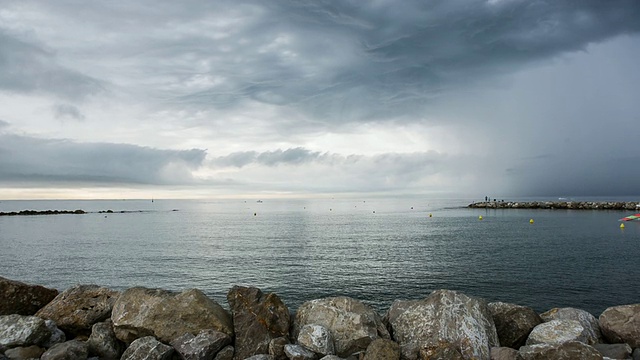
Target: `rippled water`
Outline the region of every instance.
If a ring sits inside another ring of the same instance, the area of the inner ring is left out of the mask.
[[[203,201],[0,201],[0,211],[33,209],[141,211],[129,213],[0,217],[0,276],[63,290],[73,285],[93,283],[120,290],[134,286],[157,287],[174,290],[197,287],[221,304],[226,304],[226,293],[232,285],[251,285],[279,295],[293,310],[304,301],[325,296],[343,295],[352,296],[372,305],[383,313],[395,299],[418,299],[439,288],[460,290],[469,295],[530,306],[540,312],[556,307],[574,306],[598,315],[608,306],[640,302],[638,287],[640,280],[640,222],[628,223],[622,231],[617,220],[629,213],[614,211],[515,210],[483,210],[462,208],[469,200],[402,199],[265,200],[261,203],[239,200]]]

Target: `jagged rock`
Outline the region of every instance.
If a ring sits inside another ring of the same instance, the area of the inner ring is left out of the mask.
[[[171,344],[174,348],[184,360],[208,360],[213,358],[222,348],[231,343],[231,338],[226,334],[212,329],[208,329],[200,332],[197,336],[187,333],[174,340]]]
[[[290,317],[289,310],[277,295],[272,293],[264,294],[258,288],[234,286],[228,291],[227,298],[232,313],[235,338],[235,357],[241,359],[258,354],[268,354],[269,344],[272,339],[289,335]]]
[[[258,355],[254,355],[247,358],[244,359],[246,360],[274,360],[274,359],[271,355],[265,354],[256,354]]]
[[[233,326],[230,314],[214,301],[210,299],[199,290],[193,289],[178,293],[168,291],[160,289],[148,289],[140,287],[135,287],[124,291],[114,305],[111,318],[117,338],[128,344],[138,338],[152,335],[162,341],[169,343],[178,337],[186,333],[196,334],[205,329],[213,329],[233,337]]]
[[[300,330],[297,340],[298,344],[322,356],[335,354],[335,348],[333,338],[329,330],[325,326],[314,324],[305,324]]]
[[[232,360],[234,355],[234,347],[230,345],[227,345],[218,352],[214,359],[215,360]]]
[[[492,349],[491,347],[490,359],[493,360],[515,360],[517,359],[518,351],[512,348],[508,347],[493,347]]]
[[[269,344],[269,354],[273,356],[277,360],[286,360],[288,359],[284,351],[284,345],[291,343],[287,337],[280,337],[271,340]]]
[[[572,320],[554,320],[540,324],[535,327],[530,334],[526,342],[526,345],[532,345],[544,343],[551,344],[559,344],[571,341],[578,341],[586,344],[588,337],[586,331],[578,321]]]
[[[328,355],[323,357],[319,360],[346,360],[342,358],[337,356],[338,355]]]
[[[31,285],[16,281],[0,277],[0,315],[9,315],[13,314],[26,315],[33,315],[41,308],[47,304],[58,295],[58,290],[46,288],[38,285]]]
[[[0,316],[0,347],[10,348],[15,347],[27,347],[33,345],[41,345],[47,341],[51,336],[51,332],[43,319],[33,316],[26,316],[14,314]]]
[[[52,320],[45,320],[45,324],[50,331],[51,335],[48,340],[43,343],[43,347],[49,348],[55,345],[55,344],[62,343],[66,341],[66,336],[64,332],[58,328],[56,323]]]
[[[633,304],[631,305],[624,305],[607,308],[599,317],[600,326],[603,336],[611,343],[628,343],[632,348],[636,348],[640,347],[640,304]]]
[[[347,357],[354,353],[364,351],[372,341],[378,338],[390,338],[389,334],[380,317],[371,307],[357,300],[347,297],[333,297],[308,301],[302,304],[297,311],[293,327],[292,336],[297,339],[301,328],[308,324],[315,324],[325,326],[333,336],[336,354],[342,357]]]
[[[284,346],[284,350],[287,356],[291,360],[316,360],[317,358],[316,354],[300,345],[288,344]]]
[[[593,315],[586,311],[580,309],[567,307],[568,308],[554,308],[540,315],[543,321],[548,322],[552,320],[573,320],[577,321],[582,325],[586,332],[587,338],[587,344],[591,345],[602,342],[602,337],[598,321]]]
[[[27,347],[18,347],[6,350],[5,353],[6,357],[5,359],[15,360],[30,359],[40,359],[41,355],[44,353],[45,349],[35,345]],[[2,355],[0,355],[0,359],[3,359]]]
[[[50,348],[41,355],[41,360],[82,360],[88,358],[88,347],[86,343],[81,341],[76,340],[72,340],[66,342],[57,344]]]
[[[582,342],[576,341],[572,341],[559,344],[539,344],[524,346],[519,349],[518,354],[518,360],[578,360],[602,360],[603,356],[593,347]]]
[[[632,359],[635,360],[640,360],[640,346],[639,348],[635,348],[632,354]]]
[[[92,331],[87,343],[90,355],[97,356],[103,359],[119,359],[124,350],[124,344],[122,343],[116,338],[112,323],[109,319],[105,322],[97,323],[92,326]]]
[[[596,344],[592,346],[601,353],[605,357],[612,359],[627,359],[631,358],[632,348],[627,344]]]
[[[431,343],[421,348],[419,354],[421,360],[439,360],[443,359],[450,360],[465,360],[464,356],[459,351],[457,346],[447,341],[441,340],[437,343]]]
[[[446,342],[455,346],[465,359],[475,358],[480,359],[489,359],[491,347],[499,346],[498,335],[489,308],[484,300],[471,297],[457,291],[443,290],[433,291],[426,299],[411,301],[395,301],[389,310],[386,317],[392,329],[394,340],[399,343],[403,357],[410,360],[417,359],[421,348],[433,346],[438,347],[441,342]]]
[[[103,321],[109,318],[113,306],[119,294],[119,292],[95,285],[78,285],[64,291],[57,296],[48,304],[37,312],[35,316],[55,321],[58,327],[69,334],[76,335],[81,334],[88,335],[93,324]]]
[[[509,303],[497,302],[487,304],[491,312],[501,346],[516,349],[525,344],[528,336],[535,326],[542,323],[542,319],[532,308]]]
[[[399,345],[395,342],[391,340],[387,339],[376,339],[370,343],[366,350],[363,360],[376,360],[380,359],[391,360],[400,360],[400,350]]]
[[[160,342],[151,336],[147,336],[135,339],[124,352],[120,360],[170,360],[174,352],[173,348]]]

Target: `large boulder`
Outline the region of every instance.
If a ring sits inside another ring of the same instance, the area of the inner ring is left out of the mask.
[[[633,304],[631,305],[624,305],[607,308],[599,317],[600,328],[604,337],[611,343],[627,343],[633,348],[640,348],[640,304]]]
[[[439,348],[441,344],[452,344],[465,359],[490,359],[490,347],[499,346],[499,340],[490,310],[484,300],[471,297],[457,291],[443,290],[433,291],[427,298],[422,300],[406,301],[394,301],[386,316],[391,327],[394,339],[400,344],[402,356],[407,359],[417,359],[421,348]]]
[[[291,336],[296,340],[302,327],[309,324],[321,325],[327,328],[333,336],[336,354],[341,357],[347,357],[352,354],[365,351],[369,344],[377,338],[391,338],[380,316],[369,306],[357,300],[347,297],[329,297],[331,298],[318,299],[305,302],[297,310]]]
[[[532,345],[544,343],[549,344],[559,344],[571,341],[577,341],[587,343],[588,336],[586,331],[578,321],[572,320],[553,320],[536,326],[530,334],[526,342],[526,345]]]
[[[545,323],[554,320],[574,320],[579,322],[583,327],[587,336],[587,344],[591,345],[602,342],[602,337],[598,321],[592,314],[584,310],[568,307],[564,308],[554,308],[539,315]]]
[[[34,315],[38,310],[46,305],[58,295],[58,290],[46,288],[38,285],[30,285],[20,282],[0,277],[0,315],[9,315],[13,314],[26,315]]]
[[[45,349],[35,345],[33,345],[26,347],[18,347],[9,349],[5,351],[6,358],[0,354],[0,360],[8,359],[12,360],[19,359],[40,359],[41,355],[45,352]]]
[[[67,333],[73,335],[89,335],[91,327],[96,323],[103,321],[109,318],[113,306],[120,293],[116,291],[94,285],[78,285],[64,291],[57,296],[48,304],[37,312],[35,316],[55,321],[58,327]]]
[[[108,320],[105,322],[97,323],[92,326],[91,334],[87,342],[90,356],[97,356],[102,359],[119,359],[124,350],[124,344],[117,339],[114,332],[112,322]]]
[[[71,340],[63,343],[59,343],[50,348],[41,355],[41,360],[83,360],[88,358],[88,347],[86,343],[82,341],[76,340]]]
[[[213,359],[220,350],[231,343],[231,339],[227,334],[210,329],[207,329],[200,332],[197,336],[187,333],[174,340],[171,344],[183,360],[206,360]]]
[[[114,305],[111,317],[116,337],[126,343],[130,343],[137,338],[148,336],[153,336],[163,342],[169,343],[186,333],[197,334],[202,330],[211,329],[222,332],[233,338],[233,324],[230,314],[217,303],[209,298],[199,290],[193,289],[178,293],[160,289],[151,289],[136,287],[124,291]]]
[[[288,344],[284,346],[285,353],[290,360],[313,360],[317,359],[317,355],[313,352],[300,345]]]
[[[612,359],[630,359],[632,355],[632,348],[627,344],[621,343],[616,344],[596,344],[592,346],[597,350],[605,357]]]
[[[235,286],[228,291],[227,298],[232,313],[235,338],[235,357],[241,360],[252,355],[269,353],[269,344],[272,339],[288,335],[291,321],[289,310],[277,295],[272,293],[264,294],[258,288]]]
[[[512,348],[508,347],[495,347],[491,348],[491,360],[516,360],[518,355],[518,351]]]
[[[284,346],[291,343],[287,337],[280,337],[271,340],[269,346],[269,354],[274,357],[275,360],[286,360],[288,359],[284,351]]]
[[[571,341],[560,344],[539,344],[524,346],[519,349],[518,354],[518,360],[587,360],[602,360],[603,356],[593,347],[582,342],[575,341]]]
[[[41,345],[50,339],[51,332],[44,320],[38,317],[13,314],[9,315],[0,316],[0,349],[4,348],[21,347],[27,347],[33,345]]]
[[[501,346],[516,349],[524,345],[529,334],[535,326],[539,325],[542,321],[541,317],[531,308],[514,304],[499,302],[494,302],[488,304],[497,332],[499,340]]]
[[[152,336],[147,336],[135,339],[124,352],[120,360],[171,360],[174,354],[174,350],[172,347],[160,342]]]

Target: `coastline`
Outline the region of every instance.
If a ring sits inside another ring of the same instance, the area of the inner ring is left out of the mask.
[[[475,202],[468,205],[467,208],[513,209],[523,209],[576,210],[611,210],[640,211],[640,202],[625,202],[603,201],[528,201],[518,202],[512,201],[506,202],[502,200],[500,201],[495,201]]]

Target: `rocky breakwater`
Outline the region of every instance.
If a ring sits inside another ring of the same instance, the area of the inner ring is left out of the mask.
[[[580,309],[557,307],[539,315],[526,306],[497,302],[491,303],[456,291],[438,290],[421,300],[396,300],[383,317],[360,300],[340,296],[306,301],[293,314],[276,294],[266,294],[257,288],[235,286],[227,293],[228,311],[196,289],[178,292],[138,287],[119,292],[94,285],[78,285],[62,292],[0,278],[0,359],[139,359],[290,360],[480,359],[640,359],[640,303],[607,308],[598,318]]]
[[[605,202],[583,201],[538,201],[522,202],[489,201],[485,202],[475,202],[467,206],[471,208],[508,209],[559,209],[582,210],[623,210],[640,211],[640,202]]]
[[[0,216],[20,216],[43,215],[50,215],[73,214],[87,214],[84,210],[79,209],[77,210],[42,210],[44,211],[36,210],[26,210],[10,212],[0,212]]]

